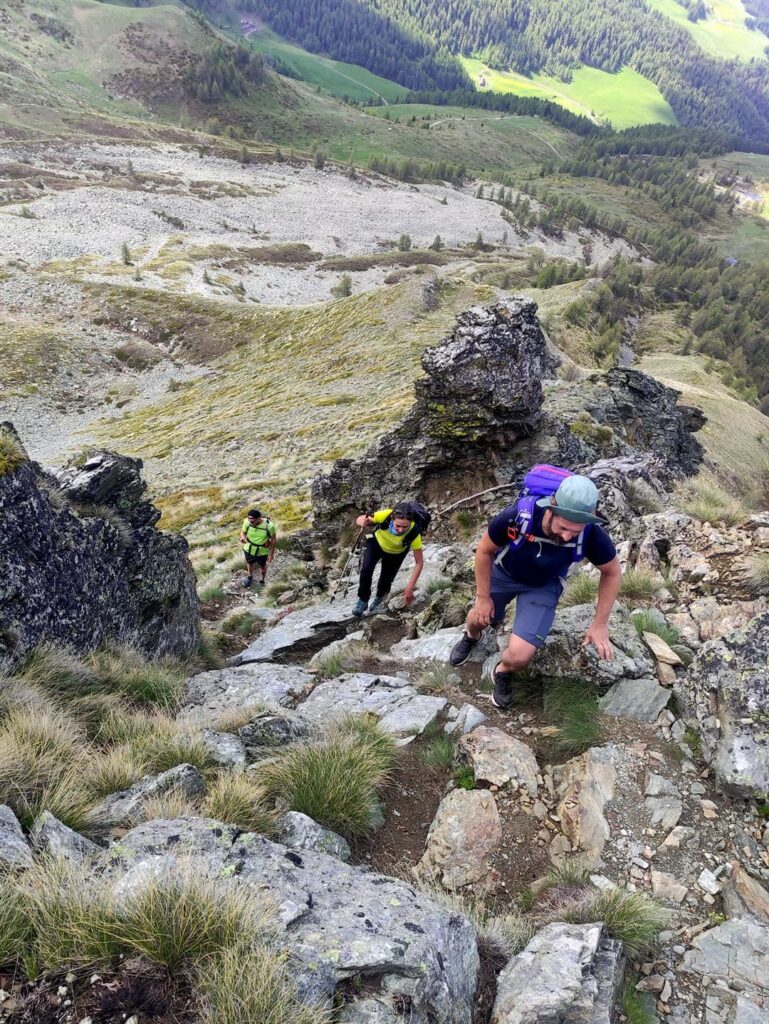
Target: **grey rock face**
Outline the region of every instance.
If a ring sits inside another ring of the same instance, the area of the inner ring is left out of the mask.
[[[405,662],[423,660],[432,660],[448,664],[451,650],[463,635],[463,630],[458,628],[444,628],[430,635],[413,639],[402,639],[392,647],[389,653],[393,657]],[[494,630],[485,630],[480,641],[473,650],[467,661],[481,663],[491,652],[498,652],[497,638]]]
[[[359,974],[374,987],[374,997],[386,1005],[405,1001],[413,1007],[414,1021],[470,1024],[479,963],[474,930],[464,917],[441,908],[426,895],[404,883],[342,864],[339,860],[308,850],[298,852],[254,834],[241,835],[220,823],[201,819],[181,819],[174,821],[155,821],[132,830],[114,847],[118,858],[113,870],[121,892],[132,893],[152,872],[176,870],[179,856],[192,861],[193,869],[211,877],[228,877],[231,884],[251,886],[278,904],[283,930],[281,942],[296,958],[299,989],[306,996],[330,998],[337,982]]]
[[[246,749],[241,739],[229,733],[216,731],[204,728],[201,733],[202,737],[208,748],[215,763],[222,767],[229,768],[236,768],[246,764]]]
[[[624,971],[624,963],[619,942],[605,937],[602,924],[573,925],[554,922],[541,930],[521,953],[514,957],[499,975],[497,995],[490,1024],[552,1024],[555,1020],[561,1024],[609,1024]]]
[[[541,382],[550,364],[546,342],[536,314],[536,304],[529,300],[515,298],[485,308],[475,307],[459,315],[454,332],[439,345],[426,351],[421,359],[426,376],[415,384],[416,402],[401,425],[377,441],[360,460],[338,459],[329,475],[321,475],[313,481],[312,497],[316,526],[338,528],[338,517],[366,496],[378,502],[400,498],[427,498],[427,479],[434,488],[439,477],[460,477],[469,469],[477,479],[478,466],[495,466],[500,452],[537,426],[542,398]]]
[[[515,788],[525,788],[532,797],[537,796],[538,786],[537,777],[539,770],[536,759],[530,748],[501,729],[481,725],[460,739],[457,749],[471,762],[477,780],[485,781],[500,787],[512,782]]]
[[[267,712],[256,716],[238,731],[239,738],[245,747],[247,759],[251,760],[268,755],[273,749],[294,743],[307,737],[312,729],[309,722],[299,714],[287,711],[275,714]]]
[[[749,916],[727,921],[696,936],[692,941],[693,948],[686,952],[683,959],[686,968],[698,974],[740,983],[760,989],[769,990],[769,974],[766,969],[769,958],[769,928]]]
[[[86,838],[62,823],[49,812],[45,811],[35,821],[30,832],[30,838],[36,852],[48,854],[78,863],[95,862],[101,858],[103,850]]]
[[[695,711],[702,736],[704,757],[713,765],[720,786],[736,795],[761,797],[769,791],[769,651],[769,611],[757,616],[746,628],[704,645],[691,664],[686,677],[687,692],[694,699]]]
[[[420,695],[407,680],[399,677],[361,673],[353,673],[330,680],[317,686],[301,706],[302,715],[315,724],[332,721],[346,714],[377,714],[382,728],[396,736],[406,738],[416,736],[435,720],[448,703],[443,697]]]
[[[217,722],[224,713],[252,708],[256,711],[267,706],[287,706],[303,695],[313,684],[315,678],[301,668],[290,666],[250,664],[201,673],[188,680],[183,705],[177,717],[203,726],[216,727]]]
[[[336,833],[323,827],[305,814],[289,811],[280,819],[278,840],[284,845],[295,850],[309,850],[336,858],[345,862],[349,861],[351,854],[350,846],[344,838]]]
[[[429,830],[425,852],[416,869],[420,877],[437,882],[450,891],[456,891],[471,884],[478,888],[495,889],[499,876],[491,866],[490,858],[499,848],[502,841],[502,825],[493,793],[485,790],[466,790],[459,788],[452,791],[442,800]]]
[[[455,718],[451,720],[444,726],[444,730],[451,735],[464,735],[470,732],[487,720],[487,716],[472,704],[466,703],[461,706],[458,711]]]
[[[328,603],[316,604],[288,614],[277,623],[264,630],[235,660],[241,665],[257,662],[266,662],[274,659],[279,660],[290,652],[295,653],[316,649],[339,637],[347,625],[355,621],[351,613],[351,602],[341,599],[332,604]]]
[[[769,1007],[765,1004],[761,1008],[752,1000],[739,995],[726,989],[712,987],[708,992],[705,1013],[706,1024],[769,1024]]]
[[[22,831],[21,827],[13,811],[5,805],[0,805],[0,868],[5,870],[27,868],[31,867],[33,862],[31,851]]]
[[[666,707],[670,697],[670,691],[660,685],[655,679],[648,677],[637,679],[622,679],[615,684],[599,702],[603,712],[614,717],[627,717],[646,722],[655,722],[661,711]]]
[[[192,797],[202,795],[205,791],[205,784],[199,771],[191,765],[182,764],[157,775],[144,777],[127,790],[112,794],[94,808],[94,818],[105,827],[129,823],[147,800],[177,791],[185,796]]]
[[[160,513],[142,497],[146,484],[140,479],[141,461],[100,450],[78,471],[63,471],[60,484],[33,462],[25,462],[14,472],[0,477],[0,563],[3,567],[0,589],[0,669],[16,666],[30,650],[43,641],[57,642],[87,652],[105,641],[127,642],[151,656],[189,653],[199,643],[199,615],[194,575],[187,556],[187,543],[182,537],[154,529]],[[77,506],[50,499],[54,490]]]
[[[605,807],[614,798],[617,775],[617,766],[621,760],[620,750],[611,743],[601,747],[595,747],[570,760],[555,772],[560,802],[556,811],[561,820],[561,829],[575,851],[582,851],[584,859],[591,867],[600,866],[604,847],[611,834],[610,826],[604,814]]]

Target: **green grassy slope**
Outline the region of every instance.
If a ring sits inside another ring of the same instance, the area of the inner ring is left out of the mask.
[[[677,124],[675,114],[654,83],[628,67],[614,75],[588,66],[575,70],[571,83],[565,83],[554,77],[539,73],[527,77],[513,72],[503,72],[491,69],[480,60],[469,58],[462,58],[465,67],[477,85],[482,77],[485,81],[484,89],[551,100],[576,113],[596,119],[605,119],[618,129],[649,123]]]
[[[650,6],[664,14],[687,29],[701,48],[708,53],[726,60],[733,59],[747,60],[766,57],[765,49],[769,44],[769,39],[761,31],[748,29],[745,23],[746,12],[741,0],[707,0],[708,16],[695,22],[688,21],[686,9],[674,0],[647,0]]]
[[[316,86],[337,97],[348,97],[370,103],[380,99],[389,102],[397,102],[407,92],[402,86],[374,74],[362,67],[313,54],[285,41],[266,28],[250,36],[248,41],[259,53],[278,58],[297,73],[301,78],[312,86]]]

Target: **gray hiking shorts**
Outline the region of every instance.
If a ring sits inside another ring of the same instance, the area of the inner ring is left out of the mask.
[[[515,617],[511,633],[538,648],[543,645],[553,623],[558,602],[564,589],[559,579],[537,588],[518,583],[495,563],[492,568],[491,589],[491,597],[494,604],[494,625],[500,625],[504,620],[506,609],[512,600],[516,600]]]

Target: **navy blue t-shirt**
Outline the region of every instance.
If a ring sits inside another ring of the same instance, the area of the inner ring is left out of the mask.
[[[551,543],[539,544],[535,541],[527,541],[515,550],[507,550],[499,566],[517,582],[534,587],[543,586],[559,577],[565,576],[573,562],[573,549],[560,547]],[[595,565],[602,565],[611,561],[616,555],[616,549],[607,532],[598,524],[589,524],[586,528],[583,547],[584,557]],[[509,544],[508,527],[516,525],[517,503],[508,506],[490,520],[488,526],[489,537],[499,548]],[[535,506],[530,531],[533,535],[544,537],[542,522],[545,510]]]

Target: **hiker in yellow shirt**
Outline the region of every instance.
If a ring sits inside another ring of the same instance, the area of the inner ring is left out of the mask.
[[[373,574],[378,562],[382,562],[375,598],[369,610],[372,614],[381,609],[388,596],[394,579],[409,550],[413,551],[415,565],[404,592],[404,598],[407,605],[413,601],[415,588],[424,564],[421,533],[422,528],[418,517],[414,519],[414,511],[409,503],[403,502],[392,508],[379,509],[371,515],[361,515],[356,519],[357,526],[374,529],[365,544],[359,581],[358,600],[353,609],[353,615],[360,617],[367,611],[371,594]]]
[[[243,587],[249,588],[253,584],[254,565],[259,565],[261,571],[260,584],[264,585],[267,569],[267,564],[273,560],[277,539],[277,531],[273,523],[257,509],[251,509],[244,520],[239,538],[242,545],[247,566],[247,575],[243,582]]]

